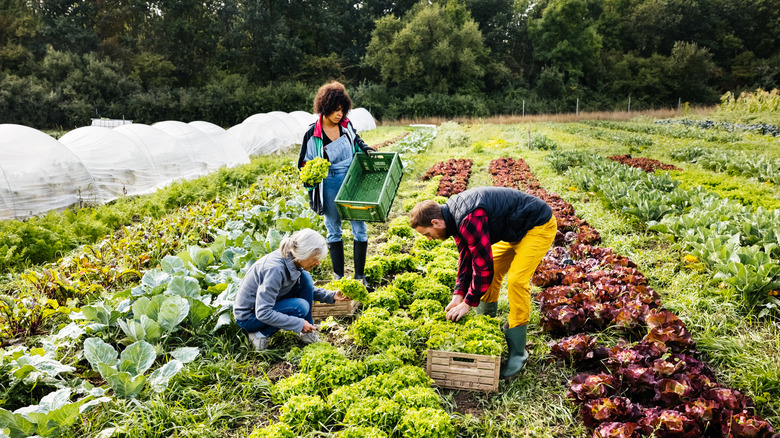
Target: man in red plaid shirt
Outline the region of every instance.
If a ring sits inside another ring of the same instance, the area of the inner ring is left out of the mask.
[[[478,307],[478,312],[495,316],[502,280],[507,275],[510,310],[505,336],[508,344],[509,357],[501,373],[502,378],[512,377],[522,369],[528,357],[525,347],[528,321],[530,314],[530,280],[536,268],[554,240],[557,229],[556,220],[549,205],[540,199],[515,189],[496,187],[479,187],[454,195],[443,205],[428,200],[418,203],[410,213],[410,225],[419,232],[430,239],[444,240],[452,236],[456,241],[459,253],[458,274],[452,300],[445,309],[449,320],[458,320],[469,312],[472,307]]]

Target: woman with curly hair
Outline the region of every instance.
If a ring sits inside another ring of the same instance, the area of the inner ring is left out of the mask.
[[[334,81],[321,86],[314,99],[313,109],[319,118],[310,127],[303,137],[297,168],[302,168],[307,162],[317,157],[326,158],[330,163],[327,177],[322,181],[322,193],[323,213],[327,232],[327,241],[335,278],[338,279],[344,276],[344,247],[342,239],[342,220],[335,204],[335,198],[344,180],[355,153],[373,151],[359,136],[353,126],[346,117],[352,106],[352,102],[343,84]],[[368,287],[364,274],[367,249],[367,228],[364,221],[350,221],[353,235],[354,278],[362,281]]]

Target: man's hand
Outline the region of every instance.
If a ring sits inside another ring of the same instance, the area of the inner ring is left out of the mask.
[[[452,308],[462,303],[464,298],[461,295],[453,294],[453,296],[450,303],[445,307],[445,311],[449,311]]]
[[[350,301],[353,299],[342,295],[340,291],[336,291],[336,292],[334,295],[334,300],[337,301]]]
[[[317,329],[316,328],[315,326],[304,320],[304,323],[301,333],[308,333],[312,332]]]
[[[464,302],[463,302],[453,307],[447,312],[446,317],[448,320],[457,321],[462,317],[469,313],[471,306]]]

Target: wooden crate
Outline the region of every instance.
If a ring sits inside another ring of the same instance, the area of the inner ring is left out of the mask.
[[[501,356],[491,356],[434,350],[427,350],[427,375],[434,380],[435,384],[441,387],[475,391],[498,392]]]
[[[330,316],[338,317],[353,316],[360,303],[356,301],[352,300],[350,301],[337,301],[333,304],[314,302],[312,308],[312,317],[315,322],[321,321]]]

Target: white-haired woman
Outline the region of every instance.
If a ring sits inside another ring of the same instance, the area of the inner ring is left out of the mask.
[[[311,310],[313,300],[328,303],[350,300],[337,292],[314,287],[311,275],[306,271],[320,264],[327,253],[327,243],[324,237],[310,229],[303,229],[283,239],[279,249],[261,258],[249,269],[240,286],[234,304],[234,315],[237,325],[248,333],[254,347],[259,350],[267,349],[269,337],[280,329],[293,331],[299,333],[303,342],[307,344],[320,341],[315,332]]]

